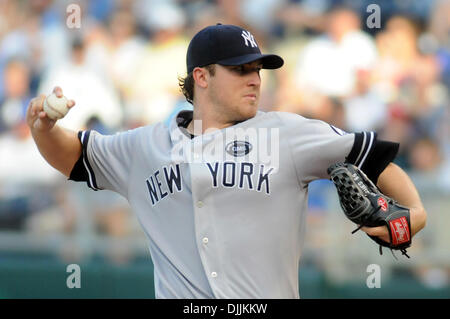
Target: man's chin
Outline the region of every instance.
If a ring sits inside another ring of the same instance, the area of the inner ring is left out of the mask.
[[[246,106],[244,110],[243,108],[239,115],[239,122],[245,121],[256,116],[258,109],[259,108],[255,105],[256,106]]]

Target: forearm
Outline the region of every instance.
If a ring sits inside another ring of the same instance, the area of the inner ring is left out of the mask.
[[[418,191],[410,178],[401,168],[391,162],[380,175],[377,184],[380,190],[386,195],[393,198],[400,204],[410,208],[410,217],[412,232],[413,235],[425,227],[427,214],[420,198]]]
[[[72,169],[82,152],[82,147],[76,132],[55,125],[50,131],[45,132],[41,132],[37,130],[31,130],[33,138],[41,154],[50,165],[69,178]]]

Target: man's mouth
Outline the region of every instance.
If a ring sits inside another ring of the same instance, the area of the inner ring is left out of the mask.
[[[244,97],[256,100],[257,96],[256,94],[248,94],[244,96]]]

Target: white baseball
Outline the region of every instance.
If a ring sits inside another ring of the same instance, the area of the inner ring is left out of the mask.
[[[55,95],[54,93],[50,95],[44,100],[43,109],[44,111],[50,119],[57,120],[62,118],[66,115],[69,110],[69,109],[67,105],[68,101],[66,97],[64,96],[60,98]]]

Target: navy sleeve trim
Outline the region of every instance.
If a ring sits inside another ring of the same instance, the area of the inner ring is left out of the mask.
[[[364,132],[360,133],[355,133],[355,141],[352,149],[345,161],[351,163],[359,168],[376,184],[379,176],[389,164],[391,162],[395,159],[399,148],[399,144],[387,141],[377,139],[377,134],[374,132]]]
[[[87,155],[87,147],[90,135],[90,131],[81,131],[78,133],[78,137],[82,145],[82,153],[80,157],[74,166],[70,175],[69,180],[78,181],[83,181],[87,182],[88,187],[94,190],[100,190],[97,186],[95,175],[93,170],[88,160]]]
[[[365,162],[375,143],[377,136],[376,132],[364,132],[360,133],[355,133],[355,141],[351,151],[347,158],[347,162],[351,163],[361,169]]]

